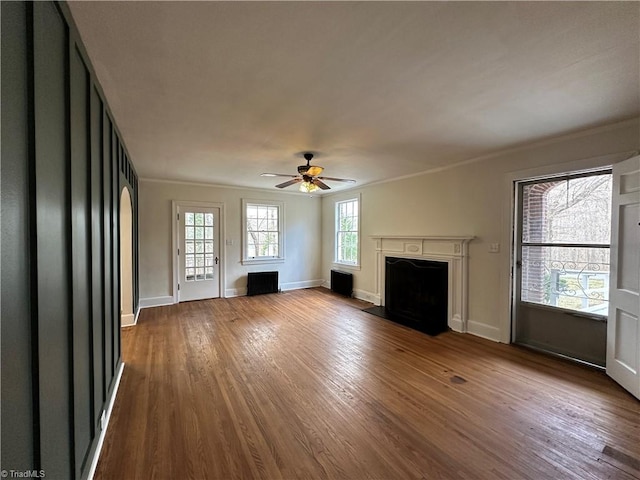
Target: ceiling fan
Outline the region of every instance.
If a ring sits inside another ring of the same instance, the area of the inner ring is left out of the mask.
[[[300,183],[299,190],[306,193],[311,193],[319,189],[326,190],[331,188],[322,180],[350,183],[355,183],[355,180],[329,177],[320,177],[319,175],[323,172],[324,168],[320,166],[309,165],[314,155],[308,152],[303,155],[308,164],[298,166],[298,175],[293,175],[270,173],[262,173],[261,176],[270,177],[288,177],[292,179],[275,186],[278,188],[284,188],[295,184]]]

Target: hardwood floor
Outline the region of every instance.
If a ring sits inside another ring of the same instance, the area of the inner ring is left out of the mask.
[[[516,347],[451,332],[431,337],[360,311],[367,303],[336,296],[320,288],[264,296],[209,300],[143,310],[137,326],[123,331],[123,356],[126,364],[95,479],[171,478],[226,479],[366,479],[619,479],[640,478],[640,403],[602,373]]]

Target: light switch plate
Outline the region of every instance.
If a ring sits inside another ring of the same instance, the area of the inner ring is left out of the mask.
[[[499,253],[500,249],[500,247],[499,243],[490,243],[489,246],[489,253]]]

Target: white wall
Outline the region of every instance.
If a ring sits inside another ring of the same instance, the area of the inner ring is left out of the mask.
[[[233,241],[233,245],[225,245],[225,255],[222,266],[226,269],[226,283],[223,287],[226,296],[246,293],[246,272],[272,270],[279,270],[279,283],[283,289],[317,285],[321,280],[321,203],[318,197],[250,189],[244,189],[141,180],[139,186],[140,286],[141,307],[171,303],[173,295],[172,248],[172,200],[224,203],[224,222],[225,240]],[[241,261],[242,232],[241,227],[241,202],[243,198],[284,202],[285,263],[242,266]]]
[[[322,276],[328,282],[334,254],[334,203],[361,193],[361,269],[353,271],[355,295],[369,300],[376,294],[375,275],[376,261],[375,244],[370,235],[473,235],[477,237],[470,245],[469,278],[469,332],[505,342],[509,340],[509,325],[510,189],[514,177],[525,178],[537,170],[541,173],[560,172],[608,164],[611,159],[595,157],[640,149],[639,123],[638,119],[499,154],[486,159],[449,169],[408,178],[359,188],[322,197]],[[488,243],[500,243],[500,254],[488,253]]]

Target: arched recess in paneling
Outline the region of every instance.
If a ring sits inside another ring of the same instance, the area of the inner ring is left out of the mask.
[[[127,186],[122,188],[120,199],[120,275],[121,297],[121,327],[131,326],[135,324],[133,277],[134,272],[133,265],[133,218],[132,199]]]

